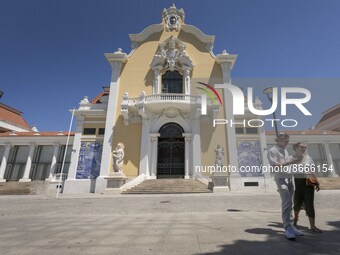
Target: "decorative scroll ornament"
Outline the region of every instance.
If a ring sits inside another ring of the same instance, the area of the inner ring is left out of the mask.
[[[164,115],[169,118],[175,118],[180,115],[179,110],[175,108],[171,107],[167,108],[163,111],[163,113]]]
[[[154,56],[151,65],[150,65],[153,70],[164,70],[168,69],[173,72],[175,69],[180,70],[192,70],[194,65],[187,53],[185,49],[186,47],[184,43],[177,39],[173,35],[165,41],[159,44],[158,51]]]

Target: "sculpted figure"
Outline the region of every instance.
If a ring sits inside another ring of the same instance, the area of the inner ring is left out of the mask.
[[[168,46],[169,48],[167,52],[167,58],[170,71],[174,71],[175,70],[176,62],[179,52],[178,49],[175,48],[175,44],[176,44],[175,38],[171,37],[168,43]]]
[[[163,67],[163,66],[165,62],[167,57],[166,52],[166,50],[164,48],[164,44],[160,43],[162,44],[159,44],[159,48],[158,51],[153,58],[151,65],[151,68],[159,67]]]
[[[216,149],[215,150],[215,165],[223,167],[224,163],[224,150],[220,144],[218,144]]]
[[[123,168],[124,149],[124,144],[122,143],[118,143],[117,147],[115,149],[112,153],[113,161],[113,166],[114,172],[122,172]]]
[[[182,66],[190,69],[191,67],[192,69],[193,64],[189,57],[188,56],[185,49],[185,45],[180,45],[179,55],[178,57],[178,61]]]

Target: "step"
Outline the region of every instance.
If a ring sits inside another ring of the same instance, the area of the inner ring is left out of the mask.
[[[140,184],[128,190],[122,192],[122,194],[171,194],[204,193],[211,193],[212,191],[208,189],[208,187],[202,183],[194,179],[186,180],[188,179],[159,179],[155,180],[146,180]]]
[[[30,183],[18,182],[4,182],[0,183],[0,195],[24,195],[31,194],[31,185]]]

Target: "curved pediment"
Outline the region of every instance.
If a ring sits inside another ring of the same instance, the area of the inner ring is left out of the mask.
[[[153,24],[144,29],[141,33],[135,34],[129,34],[130,39],[132,44],[132,49],[133,49],[137,48],[140,44],[140,43],[144,41],[153,34],[159,32],[160,32],[163,30],[164,26],[163,24]]]
[[[192,34],[199,40],[203,43],[206,44],[207,49],[210,51],[212,51],[213,46],[215,38],[215,36],[213,35],[208,35],[204,34],[201,30],[196,27],[192,25],[183,24],[181,27],[183,31],[187,33]]]
[[[163,19],[162,23],[156,24],[151,25],[144,29],[141,33],[135,34],[129,34],[130,39],[132,44],[132,50],[137,48],[146,40],[152,35],[164,31],[171,31],[175,30],[178,31],[182,30],[184,32],[195,36],[199,41],[203,43],[208,51],[212,54],[213,44],[214,44],[215,36],[213,35],[207,35],[203,33],[200,29],[192,25],[184,24],[184,13],[183,9],[178,10],[173,4],[169,9],[164,9],[162,13]]]

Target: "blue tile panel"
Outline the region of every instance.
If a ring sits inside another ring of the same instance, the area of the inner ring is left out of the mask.
[[[260,142],[258,141],[238,141],[237,146],[238,144],[237,152],[238,150],[238,161],[239,167],[244,166],[244,167],[248,167],[248,169],[252,166],[258,166],[260,171],[256,172],[258,171],[244,172],[240,171],[240,175],[243,177],[251,177],[264,176],[260,167],[262,163],[261,148]]]
[[[76,174],[76,179],[95,179],[99,176],[101,159],[102,153],[102,144],[97,142],[81,142],[81,146],[79,154],[77,171]]]

